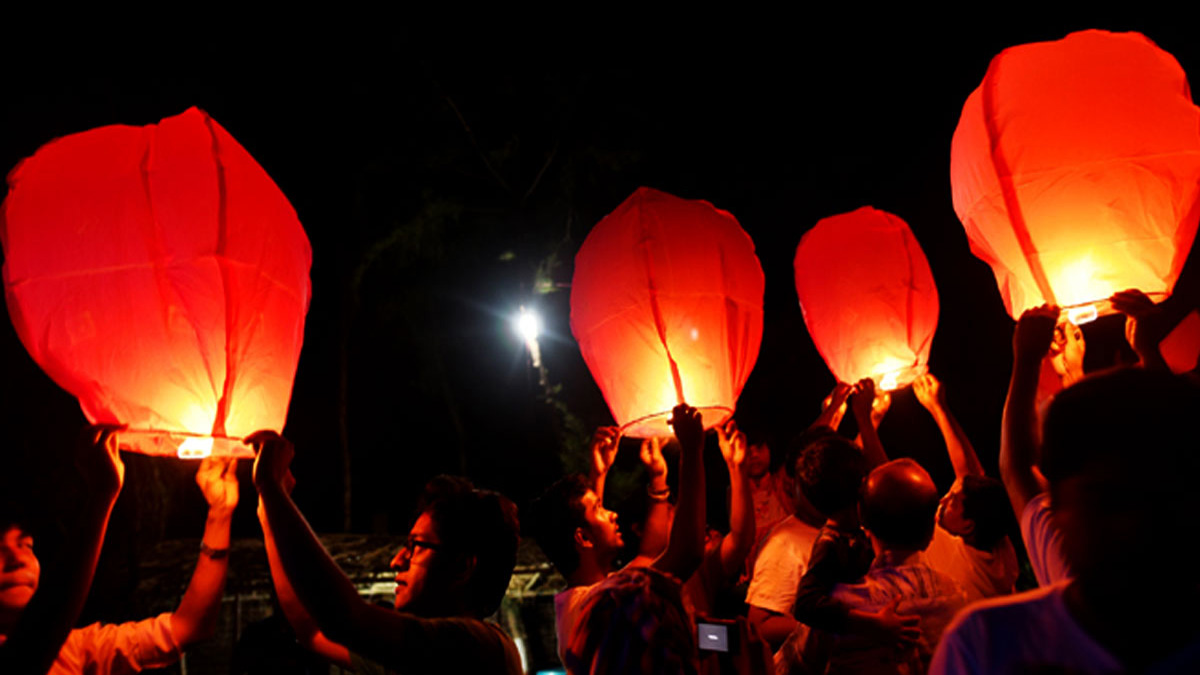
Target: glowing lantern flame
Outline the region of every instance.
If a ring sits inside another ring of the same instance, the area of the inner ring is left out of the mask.
[[[809,333],[830,370],[840,382],[852,383],[870,376],[883,391],[902,388],[927,371],[927,363],[939,311],[938,295],[927,261],[907,224],[897,216],[867,206],[851,212],[823,219],[801,238],[794,262],[797,293]]]
[[[762,333],[763,274],[750,239],[732,215],[703,201],[688,201],[648,188],[640,188],[592,229],[576,257],[571,299],[571,326],[585,360],[615,418],[627,436],[642,437],[671,435],[667,421],[674,406],[683,401],[701,410],[706,429],[729,419],[758,354]]]
[[[177,452],[178,457],[182,459],[202,459],[211,455],[214,443],[214,439],[210,437],[187,437],[179,446]]]
[[[1114,34],[1096,30],[1070,34],[1060,41],[1022,45],[1007,49],[993,59],[981,85],[968,97],[951,145],[951,181],[955,209],[967,233],[973,253],[993,268],[1006,309],[1014,319],[1027,309],[1049,301],[1069,309],[1068,318],[1077,323],[1112,311],[1106,299],[1118,291],[1136,287],[1159,300],[1172,291],[1195,235],[1200,212],[1200,109],[1192,103],[1185,74],[1175,59],[1138,33]]]
[[[258,429],[283,429],[310,295],[311,249],[293,208],[271,179],[238,142],[205,113],[194,108],[146,127],[108,126],[61,138],[45,145],[11,172],[0,232],[5,254],[4,277],[7,303],[17,333],[35,361],[62,387],[77,397],[89,421],[129,425],[120,435],[124,448],[155,455],[198,457],[210,454],[253,456],[240,438]]]

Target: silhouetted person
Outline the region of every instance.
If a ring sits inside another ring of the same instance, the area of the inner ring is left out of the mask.
[[[1126,369],[1088,377],[1060,393],[1051,404],[1042,431],[1040,469],[1049,485],[1051,519],[1073,577],[1028,593],[981,602],[957,618],[937,654],[931,673],[1034,672],[1197,672],[1200,668],[1200,619],[1192,609],[1200,598],[1191,546],[1200,536],[1200,493],[1194,486],[1200,463],[1196,448],[1194,418],[1200,407],[1200,390],[1170,373]],[[1018,341],[1033,355],[1049,343],[1054,325],[1053,312],[1042,312],[1020,321]]]

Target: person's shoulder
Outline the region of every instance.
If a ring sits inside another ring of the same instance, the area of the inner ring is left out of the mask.
[[[1015,594],[988,598],[975,602],[958,614],[947,629],[947,633],[958,630],[971,631],[969,630],[989,631],[991,626],[1008,626],[1028,625],[1028,617],[1044,617],[1056,614],[1055,610],[1062,602],[1062,594],[1065,584],[1057,584]]]
[[[809,545],[817,539],[821,532],[821,528],[808,524],[794,515],[790,515],[778,523],[767,536],[768,544],[772,539],[789,540],[802,540],[807,541]]]

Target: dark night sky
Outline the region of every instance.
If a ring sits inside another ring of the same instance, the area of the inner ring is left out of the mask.
[[[628,25],[508,29],[502,26],[312,27],[307,31],[225,30],[190,36],[70,36],[30,30],[1,45],[7,65],[0,123],[0,165],[10,167],[54,137],[110,123],[147,124],[195,105],[206,109],[257,158],[293,202],[314,246],[313,297],[287,431],[297,445],[297,497],[319,530],[341,527],[338,403],[343,339],[347,348],[348,434],[353,469],[354,529],[400,529],[419,485],[434,472],[457,472],[461,455],[468,475],[523,502],[562,472],[557,414],[543,403],[506,318],[520,303],[537,303],[552,333],[542,344],[551,382],[563,385],[560,397],[589,428],[612,421],[570,335],[567,291],[532,296],[537,267],[557,253],[550,279],[568,284],[572,257],[591,226],[641,184],[730,210],[755,240],[766,276],[765,333],[759,360],[741,401],[739,419],[782,434],[808,424],[833,382],[806,334],[792,282],[792,259],[798,239],[817,219],[868,204],[903,216],[927,253],[939,289],[942,313],[930,363],[986,463],[993,462],[1010,354],[1011,326],[988,268],[972,256],[949,199],[949,143],[964,100],[980,81],[991,57],[1005,47],[1091,27],[1143,31],[1193,72],[1200,72],[1200,41],[1177,17],[1004,18],[944,29],[931,17],[848,17],[799,23],[765,15]],[[0,395],[13,464],[53,495],[54,472],[83,418],[73,400],[40,374],[5,321],[0,340],[6,383]],[[900,393],[882,432],[890,449],[928,459],[937,479],[950,478],[935,428],[909,393]],[[185,468],[136,460],[130,478],[188,489]],[[1109,319],[1087,329],[1096,364],[1111,358],[1120,323]],[[184,514],[158,531],[179,536],[199,534],[198,520]],[[240,512],[239,534],[255,537],[252,507]],[[179,513],[195,509],[197,494]]]

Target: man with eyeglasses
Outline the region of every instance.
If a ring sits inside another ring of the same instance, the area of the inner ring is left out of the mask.
[[[518,529],[515,504],[498,493],[474,489],[467,479],[441,476],[429,481],[419,507],[420,514],[390,566],[396,570],[395,612],[363,601],[350,581],[324,549],[289,496],[295,482],[288,469],[294,452],[290,443],[274,432],[259,432],[246,439],[258,452],[253,477],[260,496],[259,511],[272,577],[281,606],[300,643],[330,661],[361,674],[395,672],[523,673],[519,653],[510,638],[494,623],[483,620],[497,610],[515,566]]]

